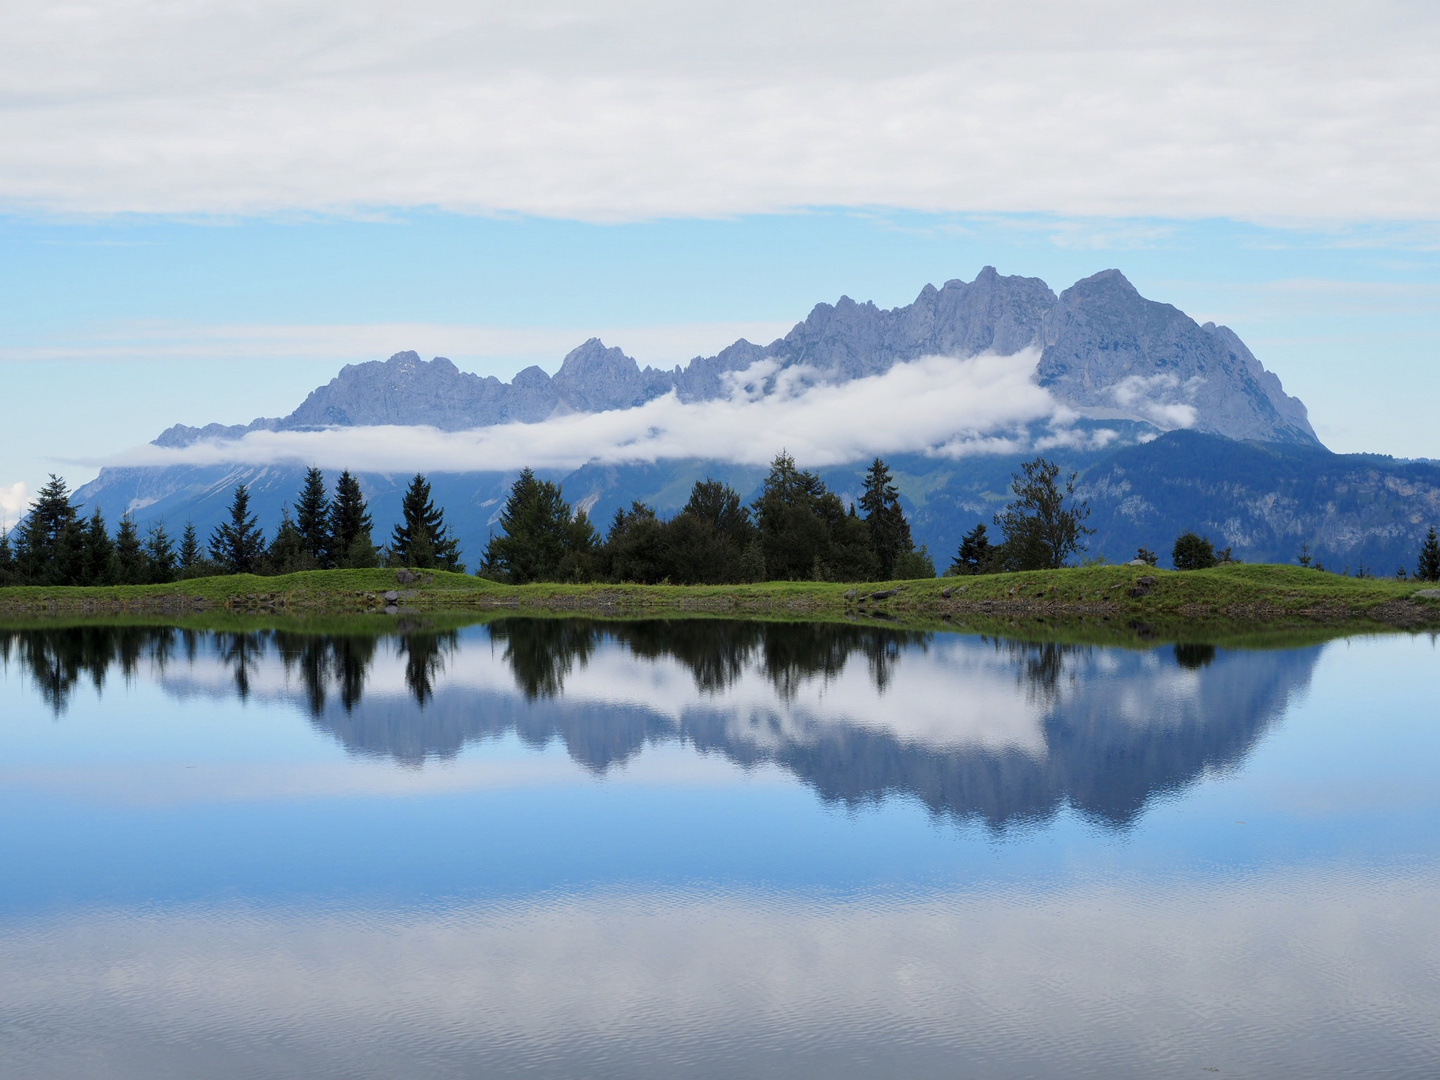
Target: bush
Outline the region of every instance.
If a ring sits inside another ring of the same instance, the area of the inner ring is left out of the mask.
[[[1210,568],[1216,566],[1218,561],[1213,545],[1211,541],[1193,532],[1188,532],[1177,538],[1172,553],[1172,561],[1176,570],[1196,570]]]

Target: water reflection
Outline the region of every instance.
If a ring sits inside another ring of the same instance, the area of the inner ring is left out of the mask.
[[[1145,652],[839,625],[690,621],[607,623],[546,619],[510,619],[462,632],[408,628],[391,638],[266,631],[199,633],[168,628],[95,626],[0,633],[0,656],[16,662],[55,715],[64,714],[77,688],[87,684],[102,694],[113,671],[132,681],[145,669],[172,696],[290,701],[353,754],[386,758],[408,767],[454,757],[468,744],[513,734],[535,748],[558,741],[575,761],[600,775],[635,758],[647,745],[677,741],[745,767],[773,763],[804,781],[825,800],[857,807],[893,796],[917,799],[938,816],[1000,829],[1049,819],[1067,805],[1113,828],[1131,824],[1151,800],[1239,763],[1292,696],[1308,686],[1319,648],[1250,654],[1188,644]]]

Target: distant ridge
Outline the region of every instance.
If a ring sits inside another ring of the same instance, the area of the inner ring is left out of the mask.
[[[835,305],[819,304],[785,336],[763,347],[741,339],[720,352],[671,369],[642,368],[633,358],[593,337],[567,354],[554,377],[532,365],[509,382],[464,372],[443,356],[427,362],[409,350],[385,360],[346,366],[286,417],[259,419],[248,425],[171,426],[154,443],[179,448],[203,439],[237,438],[254,430],[303,430],[329,426],[424,425],[456,431],[510,422],[536,423],[558,413],[607,411],[632,407],[673,391],[683,401],[711,400],[726,393],[725,375],[769,358],[783,369],[805,364],[823,381],[840,382],[885,372],[895,364],[930,355],[966,357],[988,352],[1010,355],[1029,348],[1040,351],[1037,380],[1064,403],[1093,418],[1135,420],[1163,430],[1183,427],[1236,439],[1319,445],[1303,404],[1284,390],[1230,328],[1198,324],[1177,308],[1145,299],[1118,270],[1107,270],[1079,282],[1058,296],[1039,278],[1003,276],[987,265],[971,283],[957,280],[926,286],[912,304],[888,310],[842,297]]]

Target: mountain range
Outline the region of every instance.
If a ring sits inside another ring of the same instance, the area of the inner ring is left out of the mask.
[[[783,447],[788,432],[743,422],[745,405],[819,388],[870,387],[927,358],[1016,357],[1026,367],[1029,393],[1041,395],[1044,414],[962,433],[976,440],[961,451],[943,443],[886,451],[918,541],[927,543],[942,567],[963,532],[1004,504],[1010,474],[1038,450],[1078,473],[1097,528],[1090,552],[1128,559],[1139,544],[1165,552],[1178,532],[1195,528],[1244,559],[1289,561],[1303,542],[1333,568],[1366,566],[1388,573],[1412,559],[1426,526],[1440,519],[1440,464],[1331,453],[1317,439],[1306,410],[1228,327],[1196,322],[1176,307],[1144,298],[1118,270],[1102,271],[1057,294],[1038,278],[1003,276],[988,266],[973,280],[926,286],[910,305],[887,310],[847,298],[817,306],[785,336],[763,346],[744,340],[675,368],[642,367],[623,351],[591,338],[566,355],[554,375],[530,366],[508,382],[463,372],[442,356],[427,362],[411,351],[344,368],[288,415],[240,425],[171,426],[152,443],[176,463],[109,467],[76,495],[111,518],[130,511],[140,524],[192,520],[205,532],[221,519],[235,483],[247,483],[263,524],[273,526],[284,503],[294,498],[306,460],[258,462],[246,447],[270,433],[357,432],[383,426],[458,433],[492,429],[511,442],[538,436],[581,415],[624,417],[665,404],[681,419],[709,403],[737,402],[737,444],[764,439],[763,454],[701,455],[659,454],[626,459],[595,445],[592,458],[536,470],[562,482],[567,497],[603,525],[615,509],[641,498],[664,512],[679,509],[694,481],[712,474],[751,496],[765,473],[758,463]],[[429,469],[432,483],[474,566],[518,466]],[[375,511],[378,541],[395,518],[408,471],[356,470]],[[842,496],[855,497],[869,454],[817,469]],[[876,398],[875,419],[902,427],[911,399]],[[953,403],[958,425],[975,425],[973,400]],[[200,449],[205,463],[186,463]]]

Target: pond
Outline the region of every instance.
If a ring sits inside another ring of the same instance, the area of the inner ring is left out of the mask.
[[[394,624],[395,633],[339,635],[98,626],[0,631],[0,1058],[14,1077],[866,1077],[1434,1076],[1440,1073],[1440,665],[1434,636],[1358,637],[1298,648],[1098,647],[829,624],[505,619],[453,630]]]

